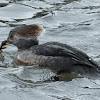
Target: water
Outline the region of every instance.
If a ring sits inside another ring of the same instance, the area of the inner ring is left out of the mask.
[[[10,30],[14,28],[16,26],[22,24],[36,24],[40,25],[45,28],[45,33],[41,34],[39,38],[41,44],[50,41],[58,41],[64,43],[66,43],[79,49],[83,51],[91,57],[100,64],[100,51],[99,53],[100,47],[99,45],[100,41],[100,1],[98,0],[3,0],[1,1],[0,2],[0,43],[7,38],[8,35]],[[55,74],[49,69],[44,68],[40,68],[36,66],[16,66],[13,61],[15,55],[17,51],[17,48],[12,45],[9,45],[0,56],[0,100],[100,100],[100,80],[98,79],[95,80],[86,78],[80,78],[72,79],[74,80],[68,82],[64,81],[58,82],[41,82],[46,79],[47,79],[53,75]]]

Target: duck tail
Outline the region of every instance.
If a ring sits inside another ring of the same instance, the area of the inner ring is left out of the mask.
[[[100,73],[100,67],[93,59],[89,59],[90,62],[95,69],[96,71]]]

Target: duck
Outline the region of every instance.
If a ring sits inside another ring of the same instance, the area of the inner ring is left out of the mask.
[[[41,67],[47,67],[51,69],[56,71],[58,75],[59,74],[64,73],[69,73],[74,72],[80,74],[92,73],[92,74],[96,72],[96,73],[99,72],[99,65],[90,57],[85,53],[84,52],[77,49],[65,43],[55,42],[49,42],[41,44],[39,43],[38,36],[42,33],[43,29],[43,28],[38,25],[34,24],[28,25],[24,24],[16,27],[10,31],[7,39],[7,43],[5,44],[11,44],[15,45],[18,49],[18,51],[15,58],[15,61],[17,65],[24,65],[28,66],[37,65]]]

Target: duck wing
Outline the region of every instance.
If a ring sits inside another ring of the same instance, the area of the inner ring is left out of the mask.
[[[48,42],[43,45],[55,45],[59,46],[63,48],[65,48],[69,51],[73,52],[75,56],[76,54],[77,58],[78,58],[82,61],[84,62],[85,61],[92,64],[93,66],[97,66],[98,69],[99,65],[96,63],[98,62],[96,62],[90,57],[85,53],[84,52],[77,49],[69,45],[63,43],[55,42]]]
[[[77,50],[77,49],[70,46],[69,45],[56,42],[49,42],[41,45],[39,45],[33,48],[35,49],[33,51],[38,55],[50,56],[55,57],[59,56],[60,57],[68,58],[72,58],[73,61],[77,63],[74,64],[79,65],[83,65],[87,66],[92,67],[97,70],[98,68],[99,70],[99,68],[98,64],[87,55],[83,52],[79,50]]]

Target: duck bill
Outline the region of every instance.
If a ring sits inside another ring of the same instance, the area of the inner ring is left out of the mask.
[[[12,44],[8,41],[7,40],[6,45]]]
[[[2,42],[2,46],[4,46],[10,44],[11,44],[9,40],[6,40]]]
[[[4,45],[12,44],[11,43],[8,39],[4,41],[1,43]]]

